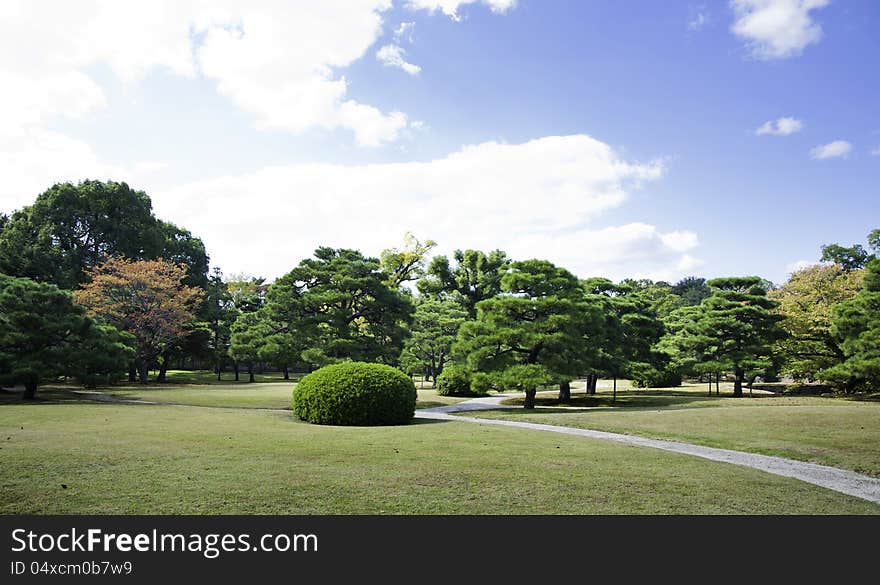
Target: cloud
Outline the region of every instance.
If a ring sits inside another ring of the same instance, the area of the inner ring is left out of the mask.
[[[880,146],[877,146],[879,147],[875,148],[871,151],[871,155],[874,156],[880,156]]]
[[[811,12],[828,5],[830,0],[730,0],[736,19],[730,29],[733,33],[746,41],[752,55],[756,58],[765,60],[782,59],[800,55],[806,46],[820,42],[823,34],[821,26],[812,20]]]
[[[414,34],[415,22],[401,22],[400,24],[394,32],[394,40],[399,43],[404,41],[407,42],[412,43]]]
[[[376,58],[384,65],[388,67],[393,67],[401,69],[411,75],[417,75],[421,70],[420,66],[410,63],[405,60],[405,50],[399,46],[391,44],[382,46],[376,53]]]
[[[711,16],[706,7],[707,6],[701,4],[699,6],[690,8],[691,16],[688,22],[688,29],[694,31],[698,31],[700,30],[712,22]]]
[[[756,131],[756,135],[769,135],[786,136],[801,131],[805,125],[801,120],[791,117],[781,117],[774,121],[768,121],[761,125]]]
[[[455,20],[461,20],[457,10],[462,6],[479,2],[489,7],[492,12],[502,14],[516,7],[517,0],[408,0],[407,5],[410,8],[416,10],[426,10],[430,12],[440,11]]]
[[[616,278],[633,275],[673,277],[687,271],[697,263],[690,255],[698,244],[697,235],[684,230],[664,232],[653,226],[638,222],[609,227],[592,225],[602,213],[622,205],[632,190],[663,175],[663,166],[660,162],[637,163],[624,160],[609,145],[584,135],[546,137],[519,144],[491,142],[467,146],[432,161],[360,165],[315,164],[269,167],[244,175],[224,176],[151,192],[158,215],[182,224],[204,239],[214,261],[226,271],[246,271],[274,278],[286,272],[321,245],[356,248],[373,255],[396,243],[406,230],[441,242],[441,253],[451,253],[454,248],[503,249],[516,258],[546,257],[582,275],[604,274]]]
[[[835,140],[835,141],[813,148],[810,152],[811,158],[818,160],[841,157],[846,158],[852,150],[852,145],[850,142],[843,140]]]
[[[217,91],[240,109],[251,115],[255,128],[300,133],[314,129],[348,129],[360,145],[375,146],[397,139],[409,124],[404,112],[385,112],[372,105],[359,103],[348,96],[348,82],[338,72],[362,57],[382,33],[382,14],[391,8],[391,0],[323,0],[319,2],[268,0],[249,2],[186,0],[158,0],[141,3],[95,0],[74,3],[37,1],[5,3],[0,9],[0,84],[13,90],[0,93],[0,130],[44,123],[57,116],[80,117],[93,113],[107,102],[104,91],[91,75],[96,66],[105,66],[125,84],[135,83],[154,71],[163,70],[182,77],[203,77],[216,83]]]

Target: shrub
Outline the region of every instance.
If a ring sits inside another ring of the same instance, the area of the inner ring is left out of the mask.
[[[466,396],[471,395],[471,375],[468,369],[462,366],[454,365],[447,365],[436,379],[436,390],[439,395],[448,396]]]
[[[489,374],[481,372],[476,372],[471,376],[470,389],[472,394],[478,396],[483,396],[487,395],[489,391],[495,388],[495,384],[492,377]]]
[[[400,370],[387,365],[358,362],[346,362],[323,367],[303,377],[293,391],[293,412],[300,419],[316,424],[359,426],[405,424],[411,420],[414,414],[417,392],[412,380]]]
[[[682,378],[681,374],[671,367],[659,370],[652,368],[638,376],[634,376],[631,382],[634,387],[641,388],[654,388],[677,387],[682,385]]]

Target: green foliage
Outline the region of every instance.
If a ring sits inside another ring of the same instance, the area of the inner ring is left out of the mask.
[[[790,279],[780,288],[769,293],[770,297],[779,303],[777,312],[784,317],[780,324],[787,334],[778,343],[775,350],[782,362],[782,370],[798,380],[814,381],[823,377],[822,372],[841,363],[845,358],[841,340],[833,329],[834,311],[837,306],[854,298],[861,288],[864,270],[844,270],[841,265],[814,265],[792,273]]]
[[[408,232],[404,236],[405,244],[402,249],[394,248],[383,250],[380,256],[380,262],[383,270],[387,276],[386,282],[393,288],[399,288],[403,283],[419,279],[424,276],[427,256],[436,245],[434,241],[429,239],[423,243]]]
[[[643,388],[665,388],[681,386],[683,380],[680,372],[672,365],[668,365],[662,369],[646,368],[639,372],[636,377],[631,378],[631,382],[634,387]]]
[[[261,358],[261,353],[265,351],[267,339],[273,332],[269,324],[260,312],[253,313],[241,313],[231,327],[229,354],[232,359],[246,367],[250,377],[250,381],[253,382],[253,367]]]
[[[526,384],[525,390],[533,395],[537,386],[527,387],[533,383],[575,378],[585,367],[584,338],[595,315],[595,307],[583,301],[581,285],[573,275],[545,261],[530,260],[513,264],[502,280],[503,294],[480,302],[477,306],[477,319],[462,324],[453,352],[466,359],[471,371],[493,374],[505,390],[508,383],[514,383],[517,389]],[[528,376],[519,381],[513,381],[513,374],[507,375],[508,370]],[[518,366],[539,366],[524,369]]]
[[[466,366],[451,364],[444,369],[438,376],[436,380],[436,393],[442,396],[468,396],[472,394],[471,385],[471,372]]]
[[[771,360],[774,343],[785,334],[777,323],[783,318],[773,311],[778,304],[767,297],[764,281],[757,277],[730,277],[711,280],[707,283],[714,292],[698,306],[686,306],[673,313],[667,323],[670,334],[658,345],[672,356],[683,371],[714,372],[729,371],[734,374],[734,396],[742,396],[742,381],[747,374],[760,374],[772,366]]]
[[[416,304],[410,336],[405,343],[401,356],[401,365],[410,373],[425,373],[427,377],[437,378],[451,358],[451,348],[458,330],[467,317],[467,313],[455,301],[426,299]]]
[[[302,343],[302,347],[309,348],[308,360],[319,365],[341,360],[372,361],[395,363],[400,355],[412,312],[412,302],[408,296],[389,286],[377,259],[364,257],[359,251],[323,247],[316,250],[314,259],[303,260],[298,267],[274,282],[267,291],[264,313],[276,326],[276,331],[295,334]]]
[[[0,234],[0,272],[55,284],[62,288],[72,289],[88,280],[86,271],[102,262],[107,257],[122,257],[139,260],[163,258],[188,265],[188,285],[202,287],[207,284],[208,260],[203,243],[186,231],[154,217],[149,197],[142,191],[133,190],[126,183],[91,181],[84,181],[78,184],[59,183],[38,196],[34,204],[14,213]]]
[[[688,306],[695,306],[700,304],[703,300],[711,295],[711,289],[706,283],[706,279],[690,276],[681,280],[671,287],[672,292],[680,297],[682,304]]]
[[[16,278],[0,274],[0,380],[25,385],[25,396],[32,399],[41,381],[64,375],[75,375],[89,385],[104,376],[123,371],[134,352],[125,344],[130,340],[110,326],[98,325],[84,313],[82,308],[74,304],[70,293],[47,283],[38,283],[26,278]]]
[[[842,347],[845,358],[843,362],[823,372],[822,377],[848,392],[859,390],[876,391],[880,386],[880,259],[873,259],[866,265],[862,290],[854,298],[837,306],[834,312],[834,331],[842,341]]]
[[[470,318],[475,318],[477,311],[476,306],[479,302],[493,297],[501,292],[501,280],[510,264],[505,252],[498,250],[486,254],[480,251],[470,250],[456,250],[453,256],[456,265],[451,266],[448,258],[444,256],[436,256],[430,263],[425,277],[417,282],[417,289],[424,295],[453,299],[460,303]]]
[[[412,380],[400,370],[386,365],[357,362],[347,362],[324,367],[305,376],[293,390],[293,412],[301,419],[316,424],[356,426],[390,425],[405,424],[411,420],[414,414],[417,392]]]

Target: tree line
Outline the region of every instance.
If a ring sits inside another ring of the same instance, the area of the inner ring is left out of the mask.
[[[356,250],[321,247],[272,284],[259,277],[225,276],[219,269],[209,270],[209,258],[201,240],[186,230],[155,217],[149,197],[121,182],[59,183],[37,197],[35,203],[0,219],[0,383],[22,384],[31,398],[41,382],[69,376],[88,386],[112,382],[122,374],[146,384],[151,370],[157,369],[160,383],[174,361],[212,365],[219,378],[227,368],[246,372],[251,382],[259,364],[268,364],[285,373],[349,360],[386,363],[467,394],[493,390],[522,390],[530,408],[539,388],[558,387],[560,400],[570,400],[571,380],[585,378],[588,392],[595,393],[598,378],[625,378],[642,387],[679,385],[684,375],[709,380],[732,379],[735,397],[757,379],[789,375],[799,380],[822,381],[846,393],[876,389],[880,370],[880,229],[871,233],[865,246],[824,245],[821,262],[796,272],[780,287],[756,276],[705,279],[691,276],[675,283],[631,279],[579,278],[564,268],[540,259],[513,260],[503,251],[456,250],[451,256],[431,255],[437,243],[407,235],[403,245],[371,258]]]

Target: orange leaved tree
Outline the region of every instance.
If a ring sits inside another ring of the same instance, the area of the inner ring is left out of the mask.
[[[203,294],[203,290],[182,284],[187,275],[185,265],[159,260],[132,261],[122,258],[109,258],[89,271],[90,281],[74,293],[75,302],[85,307],[89,316],[96,316],[120,329],[133,334],[136,340],[136,358],[135,363],[140,383],[146,383],[149,369],[164,350],[188,334],[187,325],[195,320],[195,312]]]

